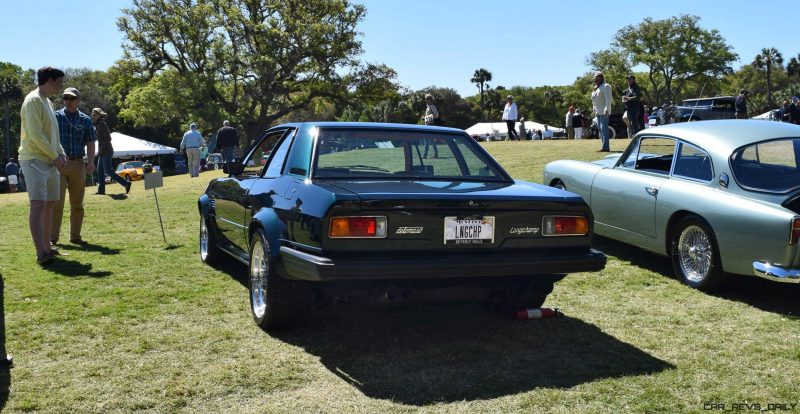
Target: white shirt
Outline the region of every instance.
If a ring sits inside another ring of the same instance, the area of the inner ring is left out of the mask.
[[[518,116],[518,110],[516,104],[512,102],[512,103],[509,104],[507,103],[504,109],[502,117],[502,120],[506,121],[507,120],[516,121]]]
[[[611,86],[604,82],[596,88],[592,93],[591,97],[594,111],[599,116],[607,116],[611,114],[612,96]]]
[[[565,120],[565,126],[568,127],[572,127],[573,125],[573,117],[574,113],[572,112],[567,112]]]

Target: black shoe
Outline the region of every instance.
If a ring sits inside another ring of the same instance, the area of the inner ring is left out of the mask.
[[[86,245],[90,244],[81,238],[76,238],[78,239],[70,239],[70,243],[82,246],[88,246]]]
[[[105,195],[105,192],[97,192],[95,193],[93,194],[95,195]]]
[[[126,186],[125,187],[126,193],[127,195],[130,191],[132,184],[131,182],[127,182]]]

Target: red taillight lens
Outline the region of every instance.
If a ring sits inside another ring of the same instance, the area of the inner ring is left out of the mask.
[[[795,217],[792,221],[790,244],[797,244],[800,239],[800,217]]]
[[[549,216],[543,218],[543,235],[546,236],[582,235],[586,235],[589,230],[588,220],[584,217],[578,216]]]
[[[386,217],[333,217],[330,221],[329,236],[333,238],[360,238],[385,237],[386,233]]]

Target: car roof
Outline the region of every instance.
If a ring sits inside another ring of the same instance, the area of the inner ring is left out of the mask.
[[[788,123],[764,120],[709,120],[705,121],[689,122],[670,124],[646,129],[636,135],[668,135],[684,139],[706,149],[723,152],[727,156],[740,147],[754,143],[774,139],[793,137],[800,137],[800,126]]]
[[[736,97],[734,96],[714,96],[716,97],[696,98],[684,99],[683,102],[690,101],[708,100],[713,99],[736,99]]]
[[[408,130],[429,131],[436,130],[444,132],[455,132],[464,133],[463,129],[445,127],[411,124],[384,123],[370,122],[345,122],[323,121],[310,121],[312,122],[290,123],[278,125],[272,128],[289,127],[319,127],[354,128],[377,129],[401,129]]]

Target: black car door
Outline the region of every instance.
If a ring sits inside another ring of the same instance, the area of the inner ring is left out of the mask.
[[[249,242],[247,238],[247,227],[249,220],[247,213],[251,209],[249,197],[251,187],[260,180],[269,156],[287,130],[279,130],[268,133],[250,150],[241,163],[242,173],[219,179],[215,184],[213,195],[216,205],[215,209],[216,223],[218,228],[225,238],[245,252],[249,251]]]

